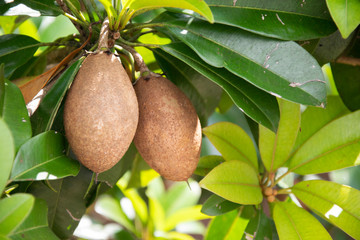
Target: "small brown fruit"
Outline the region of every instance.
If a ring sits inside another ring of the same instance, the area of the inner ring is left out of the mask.
[[[127,150],[135,134],[138,121],[138,105],[136,96],[130,80],[117,57],[112,54],[102,52],[89,55],[84,61],[68,93],[65,105],[64,114],[64,125],[67,138],[73,151],[81,163],[93,171],[97,173],[105,171],[111,168],[120,160]]]
[[[200,122],[192,104],[183,92],[167,79],[162,77],[150,76],[147,80],[140,78],[134,87],[137,95],[139,106],[139,124],[135,135],[134,142],[139,152],[145,161],[156,171],[165,178],[175,181],[183,181],[188,179],[195,170],[200,156],[201,140],[202,136]]]

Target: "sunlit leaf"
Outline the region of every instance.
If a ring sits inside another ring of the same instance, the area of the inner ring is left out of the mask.
[[[209,218],[210,217],[202,213],[201,212],[201,205],[195,205],[197,206],[193,206],[185,208],[179,210],[173,214],[166,218],[165,226],[165,230],[168,231],[174,229],[179,223],[189,221],[194,221],[201,220]]]

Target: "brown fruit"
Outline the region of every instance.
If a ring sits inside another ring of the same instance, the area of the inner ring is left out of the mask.
[[[135,135],[134,142],[140,154],[149,165],[162,176],[170,180],[177,181],[183,181],[188,179],[192,174],[196,168],[200,156],[201,140],[202,136],[200,122],[192,104],[185,94],[178,89],[174,84],[165,78],[152,76],[147,80],[140,78],[134,87],[137,95],[139,106],[139,121],[137,130]]]
[[[64,112],[64,125],[67,138],[73,151],[81,163],[93,171],[99,173],[107,170],[114,166],[124,155],[132,141],[135,134],[138,121],[138,105],[136,96],[130,80],[117,57],[109,53],[102,52],[89,55],[84,61],[70,89],[66,100]]]

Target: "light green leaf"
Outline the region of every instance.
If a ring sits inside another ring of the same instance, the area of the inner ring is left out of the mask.
[[[165,212],[163,207],[159,201],[158,199],[149,197],[149,215],[154,225],[155,229],[162,231],[164,231],[165,227]]]
[[[325,219],[338,227],[355,239],[360,239],[360,191],[348,186],[321,180],[313,180],[311,181],[304,181],[299,183],[292,187],[292,191],[295,195],[298,198],[310,208]]]
[[[289,163],[289,170],[299,174],[313,174],[326,172],[347,167],[355,166],[360,164],[360,110],[359,110],[332,121],[320,130],[310,138],[295,152]]]
[[[195,205],[197,206],[192,206],[185,208],[179,210],[167,218],[166,217],[165,227],[165,231],[169,231],[173,229],[180,223],[188,221],[195,221],[200,220],[207,219],[210,217],[200,212],[202,211],[201,210],[201,205]]]
[[[203,129],[203,132],[217,149],[221,153],[225,160],[238,160],[243,161],[247,163],[254,168],[256,172],[258,169],[257,153],[252,140],[243,129],[235,124],[228,122],[219,122],[221,123],[216,123]]]
[[[340,31],[343,37],[343,38],[347,38],[355,29],[360,23],[360,2],[357,0],[326,0],[331,15],[336,24]]]
[[[225,162],[216,167],[204,178],[199,182],[200,186],[230,201],[241,204],[259,204],[263,199],[259,182],[258,176],[256,172],[253,167],[246,163],[241,161],[234,160]]]
[[[332,239],[329,234],[317,219],[308,212],[301,208],[290,202],[276,202],[273,211],[273,216],[276,226],[277,231],[280,239],[289,240],[312,240],[315,238],[318,240],[330,240]]]
[[[225,160],[222,156],[212,155],[209,155],[201,157],[199,161],[196,169],[194,173],[195,174],[200,176],[204,176],[208,174],[212,169],[221,163],[225,161]]]
[[[300,124],[300,105],[279,98],[280,120],[278,129],[276,134],[268,129],[261,125],[259,127],[259,148],[262,160],[266,168],[270,172],[274,172],[286,162],[295,142],[299,130]]]
[[[14,159],[15,152],[14,141],[11,133],[7,125],[4,120],[0,117],[0,154],[1,158],[0,163],[0,194],[3,194],[2,193],[10,175]]]
[[[28,194],[18,193],[20,194],[15,194],[7,198],[1,199],[0,204],[0,234],[6,235],[12,232],[16,227],[22,223],[31,211],[34,203],[34,199],[35,199],[32,195]]]

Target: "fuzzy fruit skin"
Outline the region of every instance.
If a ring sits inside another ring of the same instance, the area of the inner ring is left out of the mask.
[[[140,78],[134,87],[138,98],[139,108],[139,121],[134,140],[135,145],[143,159],[156,171],[168,180],[179,181],[184,181],[188,179],[195,170],[199,161],[202,135],[200,122],[196,113],[195,109],[190,101],[183,92],[175,86],[172,82],[165,78],[152,76],[147,80]]]
[[[99,173],[107,170],[114,166],[124,155],[132,141],[135,134],[138,121],[138,105],[136,95],[131,82],[120,62],[113,54],[101,52],[96,54],[92,54],[86,57],[68,93],[65,104],[64,115],[64,123],[66,136],[74,153],[82,164],[94,172]]]

